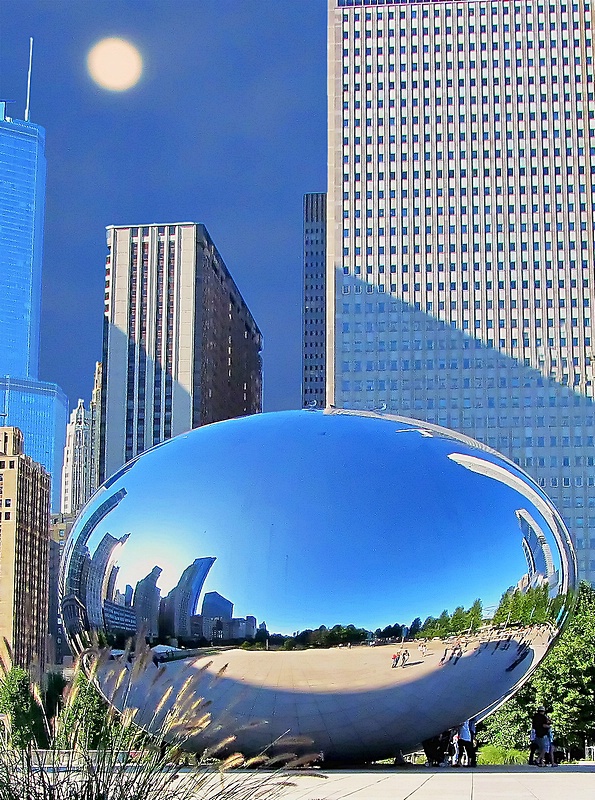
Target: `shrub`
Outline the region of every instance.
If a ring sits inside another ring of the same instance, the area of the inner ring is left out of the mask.
[[[477,760],[479,765],[502,765],[523,764],[527,763],[528,757],[527,753],[521,750],[513,749],[509,749],[492,745],[486,745],[479,750]]]

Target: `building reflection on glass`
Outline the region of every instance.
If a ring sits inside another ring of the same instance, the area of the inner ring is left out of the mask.
[[[66,628],[70,636],[82,635],[93,631],[104,634],[106,643],[119,645],[132,636],[143,635],[149,643],[195,645],[255,639],[257,631],[257,619],[250,615],[238,618],[233,616],[234,603],[215,591],[206,592],[199,614],[200,597],[207,576],[216,559],[212,557],[196,558],[183,572],[176,586],[163,598],[158,583],[163,570],[157,565],[133,587],[127,584],[123,592],[116,587],[119,568],[116,564],[118,552],[127,543],[130,533],[117,538],[106,532],[91,556],[85,542],[78,545],[72,556],[73,567],[66,576],[63,604]],[[89,525],[86,542],[93,531]],[[113,499],[104,504],[112,507]]]

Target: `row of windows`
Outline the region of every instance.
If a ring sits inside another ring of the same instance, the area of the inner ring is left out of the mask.
[[[431,28],[422,25],[420,36],[443,36],[450,37],[455,34],[462,34],[466,32],[473,34],[477,32],[481,34],[504,32],[508,34],[512,30],[516,32],[527,30],[533,32],[535,22],[527,20],[524,26],[517,22],[512,27],[509,23],[503,22],[501,27],[496,23],[489,26],[485,24],[480,24],[476,32],[475,24],[453,26],[448,24],[441,29],[440,21]],[[548,29],[545,22],[539,21],[535,29],[539,32],[562,30],[561,31],[578,30],[582,27],[577,18],[570,23],[567,19],[562,18],[558,28],[556,21],[550,21]],[[416,37],[420,29],[414,26],[410,28],[400,28],[397,33],[396,28],[388,28],[387,32],[389,38],[412,36]],[[384,29],[379,27],[375,31],[370,28],[364,28],[365,38],[372,38],[375,32],[378,39],[384,35]],[[355,24],[352,29],[356,39],[361,37],[362,28]],[[344,38],[349,35],[348,26],[343,26]],[[583,23],[584,28],[590,29],[590,22],[586,19]],[[574,39],[574,45],[580,45],[580,39]]]
[[[387,361],[382,359],[375,361],[370,360],[363,362],[359,360],[342,362],[342,372],[391,372],[408,371],[410,363],[408,359],[392,359]],[[460,388],[493,389],[497,387],[501,389],[520,388],[519,379],[502,377],[497,379],[481,377],[469,378],[462,378],[449,376],[449,389],[457,390]],[[414,369],[418,369],[417,364],[424,364],[420,368],[430,371],[458,371],[461,367],[473,371],[473,364],[467,359],[462,360],[441,358],[435,360],[413,361]],[[444,380],[428,377],[422,387],[420,380],[402,379],[402,389],[416,388],[421,391],[441,387]],[[536,377],[533,382],[537,388],[545,388],[546,380],[542,377]],[[549,395],[549,407],[555,407],[555,395]],[[383,354],[385,348],[381,348],[378,353]],[[527,388],[532,384],[522,384]],[[526,400],[529,395],[524,395]],[[580,424],[592,424],[583,422]]]
[[[363,323],[342,322],[342,333],[346,334],[352,331],[356,333],[365,332],[383,332],[387,330],[387,324],[383,321],[373,322]],[[502,318],[496,320],[500,329],[508,328],[515,329],[522,326],[518,322],[521,322],[524,329],[541,328],[544,321],[539,317],[520,320],[513,317],[508,319]],[[578,318],[572,318],[571,323],[572,328],[582,327],[590,329],[590,318],[581,319],[579,324]],[[567,320],[563,318],[547,318],[547,327],[552,328],[567,324]],[[494,329],[494,319],[489,317],[485,321],[487,329]],[[399,329],[398,323],[388,323],[388,331],[395,331]],[[462,323],[463,331],[471,327],[469,319],[464,319]],[[481,319],[475,319],[474,326],[477,330],[483,327]],[[432,284],[426,284],[426,291],[432,291]],[[438,284],[438,291],[442,286]],[[429,350],[427,343],[423,343]],[[422,349],[420,341],[420,349]]]
[[[559,203],[551,204],[545,202],[541,208],[538,204],[528,205],[524,203],[519,204],[516,208],[514,204],[509,204],[504,212],[504,206],[498,202],[495,207],[495,213],[512,215],[528,213],[528,207],[534,215],[540,211],[546,214],[563,212],[565,207],[570,214],[579,211],[584,214],[588,210],[595,210],[595,203],[586,203],[582,202],[578,204],[572,202],[565,204]],[[455,206],[446,207],[446,214],[443,206],[435,211],[440,216],[471,214],[475,216],[480,215],[480,207],[473,205],[470,210],[466,205],[457,209]],[[375,193],[371,191],[362,192],[354,191],[352,196],[356,201],[364,199],[373,200]],[[421,216],[420,207],[414,205],[411,209],[411,216]],[[385,200],[385,190],[379,190],[376,196],[377,200]],[[409,208],[404,206],[401,209],[401,217],[409,217]],[[481,207],[481,217],[492,212],[487,210],[491,205]],[[390,190],[389,195],[391,199],[396,199],[396,190]],[[350,192],[343,192],[343,200],[349,200]],[[432,211],[430,206],[425,211],[424,216],[430,216]],[[502,195],[502,187],[497,187],[495,195]],[[491,192],[487,186],[484,197],[490,196]],[[454,169],[451,176],[454,177]]]
[[[505,395],[499,397],[463,398],[453,397],[436,399],[427,397],[413,400],[411,406],[407,405],[410,401],[406,399],[402,399],[403,407],[411,408],[419,410],[438,408],[447,409],[470,408],[508,408],[515,409],[536,407],[545,408],[544,398],[528,396],[521,397]],[[378,378],[363,380],[356,379],[352,380],[345,379],[341,380],[341,390],[346,393],[352,392],[356,393],[364,391],[373,392],[400,391],[400,380]],[[592,446],[594,441],[593,437],[552,437],[527,437],[524,446],[548,447],[567,446]],[[558,405],[554,398],[553,406]]]
[[[425,61],[419,67],[419,62],[401,63],[398,71],[394,62],[387,64],[386,73],[402,73],[423,71],[432,74],[442,69],[453,70],[453,62],[449,60],[445,62],[436,60],[431,64]],[[546,58],[541,57],[537,59],[528,58],[526,66],[531,68],[538,67],[557,66],[557,61],[555,57]],[[472,71],[478,69],[484,70],[488,68],[488,62],[485,58],[480,61],[480,67],[473,58],[469,63],[467,68]],[[561,60],[563,66],[580,65],[581,61],[579,57],[572,59],[564,56]],[[384,65],[378,62],[375,66],[375,72],[381,76],[385,73]],[[362,64],[356,63],[353,67],[353,73],[359,76],[362,72]],[[494,58],[490,64],[495,70],[501,66],[499,58]],[[374,64],[367,63],[365,67],[365,74],[372,74]],[[504,59],[503,67],[511,68],[511,59]],[[350,70],[349,66],[343,66],[343,75],[350,75]],[[589,74],[585,77],[588,83],[593,83],[593,76]],[[588,56],[584,59],[587,65],[592,64],[592,57]],[[518,67],[524,66],[522,59],[516,59]],[[458,49],[462,53],[464,45],[460,45]],[[565,82],[567,82],[568,74],[564,74]],[[575,79],[579,82],[578,74]]]
[[[538,3],[519,4],[515,3],[513,8],[512,4],[499,3],[490,7],[486,5],[478,7],[478,16],[485,16],[490,12],[493,17],[501,12],[504,16],[513,13],[517,14],[524,10],[529,14],[537,13],[542,14],[549,12],[554,14],[557,10],[563,13],[570,11],[577,13],[581,8],[588,12],[591,3],[579,3],[568,4],[564,3],[559,5]],[[337,0],[337,7],[351,7],[393,5],[400,2],[417,4],[420,0]],[[374,16],[371,11],[362,16],[360,12],[353,13],[353,20],[358,21],[362,18],[367,21],[384,19],[384,11],[378,11]],[[418,10],[415,8],[399,12],[399,19],[405,19],[409,16],[414,19],[418,17]],[[469,5],[466,10],[468,16],[476,16],[476,10],[475,5]],[[444,14],[447,18],[454,16],[452,7],[447,7]],[[420,17],[428,18],[430,13],[428,8],[423,8]],[[392,20],[397,18],[395,11],[388,11],[387,18]],[[457,17],[465,16],[463,9],[460,5],[457,9]],[[435,8],[433,16],[439,17],[443,9]],[[349,21],[350,17],[349,13],[343,13],[343,21]]]

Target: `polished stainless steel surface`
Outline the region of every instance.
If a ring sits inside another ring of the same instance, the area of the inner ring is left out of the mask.
[[[155,663],[132,686],[123,680],[129,701],[143,707],[137,718],[146,725],[166,687],[173,686],[170,703],[189,676],[212,703],[213,723],[191,747],[234,732],[238,749],[254,753],[285,732],[306,736],[330,759],[361,760],[390,756],[492,707],[517,689],[546,654],[572,607],[576,586],[576,561],[567,531],[547,496],[521,469],[487,447],[445,429],[400,417],[329,409],[271,413],[205,426],[162,444],[134,460],[108,480],[84,508],[67,543],[61,578],[63,621],[73,648],[81,650],[95,631],[100,642],[120,648],[130,636],[142,632],[152,648]],[[113,669],[99,674],[108,694],[115,680]]]

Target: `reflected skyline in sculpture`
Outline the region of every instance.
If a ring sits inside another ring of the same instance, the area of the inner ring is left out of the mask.
[[[167,664],[168,680],[174,681],[176,660],[197,664],[223,647],[213,663],[230,664],[225,683],[228,696],[252,686],[239,717],[268,718],[264,698],[289,691],[283,714],[271,703],[279,725],[310,736],[313,725],[303,720],[311,693],[336,699],[369,682],[370,698],[394,691],[388,707],[416,684],[440,687],[445,719],[459,711],[464,684],[455,679],[451,692],[446,676],[454,665],[478,689],[463,704],[467,718],[514,692],[542,659],[563,624],[575,598],[576,564],[567,530],[544,492],[514,464],[486,447],[450,431],[398,417],[361,412],[307,410],[262,415],[206,426],[164,443],[131,462],[105,484],[83,510],[73,529],[63,563],[62,604],[68,638],[79,648],[94,630],[100,641],[121,647],[129,636],[143,635],[151,646],[165,646],[175,663]],[[398,675],[352,674],[352,670],[384,670],[385,646],[409,647],[414,635],[425,641],[429,657],[414,659]],[[353,713],[348,714],[354,733],[338,749],[323,737],[326,751],[356,759],[363,735]],[[343,682],[333,673],[336,648],[354,651]],[[315,715],[320,730],[332,727],[327,712]],[[319,652],[318,663],[302,669],[312,650]],[[423,729],[425,739],[438,722],[428,722]],[[493,647],[499,658],[479,657]],[[276,687],[270,683],[268,670],[278,675]],[[385,744],[398,741],[386,729]],[[382,750],[379,736],[369,752]],[[426,711],[410,708],[421,721]],[[248,749],[259,739],[245,736]],[[249,649],[268,646],[268,653]]]

